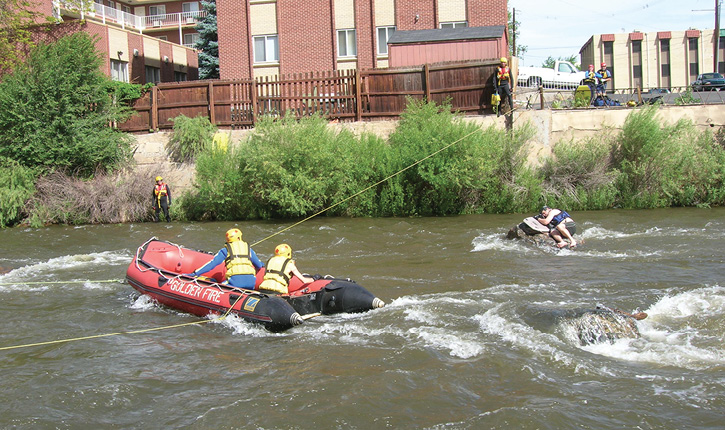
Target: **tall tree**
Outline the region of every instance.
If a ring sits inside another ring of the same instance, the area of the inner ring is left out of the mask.
[[[218,43],[217,24],[216,7],[215,0],[202,0],[202,8],[207,12],[206,16],[199,21],[196,28],[199,33],[200,37],[195,46],[196,49],[200,50],[199,57],[199,79],[219,79],[219,64]]]
[[[0,0],[0,73],[11,70],[18,64],[23,57],[25,52],[32,46],[32,34],[28,28],[40,14],[35,12],[37,5],[34,0]]]

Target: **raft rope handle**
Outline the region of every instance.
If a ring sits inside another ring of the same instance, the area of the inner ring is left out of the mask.
[[[234,305],[245,295],[240,295],[237,299],[223,315],[217,318],[209,320],[205,320],[146,329],[81,337],[29,344],[0,347],[0,351],[36,346],[65,343],[75,341],[129,334],[135,334],[199,324],[222,320],[226,318],[232,310]],[[306,218],[260,240],[250,246],[255,246],[263,242],[327,211],[351,199],[415,166],[450,147],[477,132],[482,130],[479,128],[438,150],[437,150],[427,156],[375,183],[333,205],[321,210],[314,214]],[[141,248],[156,238],[154,237],[139,247],[136,256],[137,258]],[[244,292],[250,294],[263,294],[253,290],[245,290]],[[138,265],[138,258],[135,259],[137,267],[141,272],[155,269],[141,269]],[[159,272],[160,276],[170,279],[164,275]],[[181,246],[168,242],[174,245],[181,249]]]

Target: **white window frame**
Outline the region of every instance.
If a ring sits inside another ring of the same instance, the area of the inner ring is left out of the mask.
[[[396,26],[382,26],[377,28],[376,34],[377,38],[377,56],[388,56],[388,47],[387,43],[389,39],[396,30]],[[381,37],[381,32],[385,33],[384,41]]]
[[[356,29],[341,29],[337,31],[338,53],[338,58],[357,58]]]
[[[192,47],[193,48],[196,44],[197,41],[200,40],[200,34],[198,33],[186,33],[188,34],[183,34],[183,45],[188,47]],[[188,43],[187,44],[187,36],[189,36],[192,42]]]
[[[145,66],[145,75],[146,83],[152,83],[161,82],[160,69],[160,68],[146,65],[148,66]]]
[[[150,5],[149,8],[149,16],[164,15],[166,14],[166,9],[165,5]],[[151,11],[154,9],[155,13]]]
[[[461,28],[468,27],[467,21],[457,21],[455,22],[441,22],[438,27],[442,29],[447,28]]]
[[[200,8],[199,2],[184,2],[186,3],[182,3],[182,12],[197,12],[201,9]]]
[[[271,63],[279,63],[279,51],[278,34],[269,34],[267,35],[259,35],[253,37],[253,46],[254,64]],[[264,49],[260,50],[258,44],[261,42]]]
[[[111,80],[122,82],[129,83],[128,68],[128,63],[118,60],[110,59],[110,66]]]

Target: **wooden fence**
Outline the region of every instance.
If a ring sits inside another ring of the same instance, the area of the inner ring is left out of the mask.
[[[495,60],[452,64],[428,65],[412,68],[369,70],[350,70],[321,73],[295,74],[272,79],[195,81],[176,83],[160,83],[133,104],[137,114],[118,127],[122,130],[130,132],[150,131],[173,128],[173,118],[182,114],[188,117],[205,116],[218,127],[245,128],[253,127],[259,116],[270,115],[279,116],[293,114],[300,117],[319,113],[331,120],[356,121],[398,117],[405,108],[407,98],[424,99],[438,103],[449,102],[453,110],[465,113],[480,114],[491,109],[492,77],[498,64]]]

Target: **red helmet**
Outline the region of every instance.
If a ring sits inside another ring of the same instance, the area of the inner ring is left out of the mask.
[[[606,67],[606,63],[604,62],[602,62],[601,65],[601,67]]]

